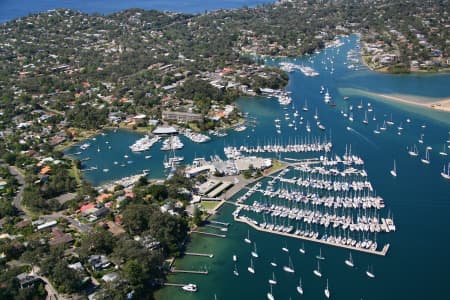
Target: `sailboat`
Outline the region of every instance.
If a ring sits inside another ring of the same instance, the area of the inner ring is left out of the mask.
[[[444,143],[444,146],[443,151],[439,152],[439,154],[443,156],[447,156],[448,155],[446,151],[446,146]]]
[[[278,284],[277,283],[274,273],[273,271],[272,276],[273,277],[268,280],[269,284],[274,285]]]
[[[272,265],[270,266],[277,267],[277,263],[274,261],[273,260],[270,264]]]
[[[248,234],[246,238],[244,238],[244,241],[249,244],[251,243],[251,241],[249,237],[249,231],[248,229]]]
[[[313,270],[313,272],[316,276],[321,277],[322,277],[322,273],[320,271],[320,261],[317,261],[317,269]]]
[[[416,146],[417,145],[414,145],[412,150],[409,150],[408,153],[410,156],[418,156],[419,152],[418,154],[418,150]]]
[[[365,117],[363,121],[362,122],[367,125],[368,124],[367,111],[365,111]]]
[[[350,267],[354,267],[354,264],[353,259],[350,251],[349,256],[349,257],[346,261],[345,259],[345,264]]]
[[[286,272],[290,273],[294,273],[295,272],[292,261],[290,255],[289,258],[289,262],[288,266],[283,266],[283,270]]]
[[[379,126],[377,123],[377,127],[373,132],[376,134],[380,134],[379,127]]]
[[[328,279],[327,280],[327,284],[325,289],[324,292],[326,298],[330,298],[330,292],[329,288]]]
[[[440,173],[442,177],[446,179],[450,179],[450,162],[447,167],[447,173],[445,169],[445,165],[444,163],[443,171]]]
[[[325,260],[325,258],[326,257],[322,256],[321,248],[319,248],[319,254],[317,255],[316,256],[317,259],[320,260]]]
[[[233,273],[235,276],[239,276],[239,272],[238,272],[236,264],[235,263]]]
[[[289,248],[288,250],[287,245],[286,242],[284,247],[282,247],[282,251],[287,252],[289,252]]]
[[[307,101],[305,98],[305,104],[302,109],[304,110],[302,111],[306,111],[304,112],[308,111]]]
[[[255,270],[253,264],[252,258],[251,257],[250,264],[250,265],[247,269],[250,273],[255,274]]]
[[[233,257],[232,257],[234,262],[236,262],[238,260],[237,255],[233,255]]]
[[[363,104],[361,99],[360,105],[359,103],[357,106],[358,109],[362,109],[363,108]]]
[[[372,269],[369,265],[368,268],[366,272],[366,275],[370,278],[375,278],[375,276],[373,272],[373,267]]]
[[[254,249],[255,250],[251,251],[251,255],[255,258],[258,258],[259,256],[257,253],[256,244],[254,241]]]
[[[325,103],[329,103],[331,99],[331,96],[329,95],[328,88],[325,94],[324,99]]]
[[[419,140],[417,141],[421,144],[423,144],[424,140],[423,142],[423,138],[424,134],[421,134]]]
[[[348,120],[349,118],[349,121],[353,122],[354,121],[353,114],[351,111]]]
[[[426,164],[430,164],[429,151],[429,149],[426,149],[425,158],[422,158],[421,161]]]
[[[390,173],[393,177],[397,177],[396,165],[396,161],[394,159],[394,166],[392,170],[391,169]]]
[[[394,123],[392,119],[392,113],[391,116],[390,120],[386,122],[388,125],[393,125]]]
[[[382,127],[381,125],[380,130],[385,131],[387,129],[386,125],[386,121],[384,121]]]
[[[273,300],[275,299],[272,293],[272,285],[270,285],[270,292],[267,293],[267,299],[269,300]]]
[[[299,285],[296,287],[297,291],[300,295],[303,295],[302,281],[300,276],[299,282]]]
[[[305,249],[304,244],[303,242],[301,249],[300,247],[299,251],[301,254],[305,254]]]

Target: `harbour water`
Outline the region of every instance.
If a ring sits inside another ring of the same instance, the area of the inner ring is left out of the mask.
[[[292,91],[294,107],[284,109],[273,99],[240,99],[239,104],[241,109],[257,119],[257,125],[253,132],[249,130],[239,134],[232,133],[220,143],[235,145],[257,145],[269,140],[282,139],[286,142],[295,136],[307,136],[304,123],[295,132],[284,119],[285,113],[289,113],[291,118],[295,109],[311,124],[311,136],[324,135],[315,125],[313,116],[317,107],[320,120],[326,127],[326,136],[332,135],[333,145],[332,153],[342,155],[345,151],[345,146],[351,144],[353,151],[364,158],[364,167],[377,193],[383,197],[387,207],[394,215],[397,231],[386,236],[386,240],[391,246],[387,255],[383,257],[362,253],[352,252],[355,268],[350,268],[343,263],[349,254],[348,250],[304,241],[306,252],[303,256],[299,251],[303,241],[252,230],[247,224],[233,222],[232,213],[236,207],[226,203],[213,219],[232,223],[224,239],[193,234],[187,250],[191,252],[214,253],[214,258],[185,257],[174,262],[177,268],[209,271],[208,275],[195,275],[179,274],[169,276],[169,282],[196,283],[199,289],[195,294],[187,293],[178,288],[167,287],[157,293],[157,299],[216,299],[264,299],[269,289],[268,280],[274,272],[278,282],[273,288],[274,299],[295,299],[299,297],[296,289],[301,275],[305,299],[324,299],[324,289],[328,278],[332,299],[436,299],[450,293],[446,280],[450,275],[450,241],[448,237],[450,205],[450,183],[439,175],[449,158],[438,154],[447,143],[450,119],[449,114],[352,94],[347,102],[339,92],[346,88],[357,89],[380,93],[416,95],[432,98],[449,97],[450,89],[444,82],[450,81],[450,75],[382,75],[363,69],[352,72],[344,63],[347,51],[355,47],[357,37],[353,36],[340,49],[329,49],[312,57],[313,63],[307,58],[295,60],[299,64],[311,65],[321,74],[316,77],[306,77],[298,71],[291,72],[288,90]],[[257,242],[259,258],[253,258],[255,274],[248,273],[253,246],[243,242],[249,229],[251,241]],[[284,273],[281,266],[288,264],[288,256],[281,247],[287,247],[295,268],[295,274]],[[320,246],[326,259],[321,263],[322,279],[312,274],[316,266]],[[336,107],[327,106],[319,92],[321,84],[328,90]],[[321,62],[322,58],[334,56],[334,75],[329,74]],[[377,124],[392,119],[395,123],[379,134],[373,132]],[[425,165],[419,160],[424,154],[426,146],[431,146],[431,165]],[[349,109],[350,102],[353,106],[354,122],[342,116],[341,110]],[[368,125],[362,123],[368,101],[373,108]],[[419,149],[419,157],[408,156],[407,148],[415,144]],[[373,266],[376,278],[370,279],[365,273],[369,265]],[[234,265],[232,254],[238,255],[237,268],[240,276],[233,275]],[[278,117],[281,121],[281,135],[276,134],[274,121]],[[394,178],[389,173],[396,159],[398,177]],[[215,140],[208,144],[195,147],[215,149]],[[288,153],[281,157],[301,157],[312,156]],[[301,111],[306,98],[309,108],[308,112]],[[361,111],[356,107],[362,99],[364,107]],[[275,259],[279,267],[274,268],[269,263]],[[218,232],[213,229],[203,227],[203,231]],[[422,133],[424,144],[417,141]],[[401,121],[404,129],[398,130]],[[373,112],[378,120],[373,122]]]
[[[42,0],[38,1],[30,0],[2,0],[0,3],[0,23],[6,22],[16,18],[28,15],[28,14],[42,12],[48,10],[61,8],[79,10],[86,13],[93,13],[108,14],[127,9],[134,8],[139,8],[148,10],[153,9],[157,10],[181,12],[186,13],[202,13],[206,11],[221,9],[228,9],[239,8],[245,6],[251,7],[262,4],[272,3],[274,0],[233,0],[211,1],[193,0],[185,1],[173,0],[169,1],[165,0],[134,0],[130,1],[114,0],[107,1],[99,0]]]

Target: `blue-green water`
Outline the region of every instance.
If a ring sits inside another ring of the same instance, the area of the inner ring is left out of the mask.
[[[245,6],[254,6],[264,4],[273,3],[273,0],[224,0],[220,1],[214,0],[209,0],[205,1],[199,0],[191,0],[187,1],[173,0],[169,1],[163,0],[131,0],[127,1],[119,0],[112,0],[108,1],[100,0],[42,0],[38,1],[32,0],[2,0],[0,3],[0,23],[12,20],[12,19],[25,16],[32,13],[36,13],[48,10],[62,8],[79,10],[88,13],[93,13],[108,14],[119,11],[132,8],[152,9],[168,11],[172,11],[188,13],[202,13],[206,11],[221,9],[233,9]]]
[[[252,275],[246,270],[249,265],[251,247],[243,241],[249,227],[244,224],[232,223],[225,239],[193,235],[188,251],[214,253],[214,259],[187,257],[176,261],[177,268],[196,269],[207,267],[210,275],[176,275],[168,277],[171,282],[198,283],[199,291],[192,295],[171,286],[157,293],[158,299],[214,299],[214,294],[219,299],[264,299],[269,288],[267,281],[272,273],[271,260],[275,259],[280,266],[274,270],[278,283],[272,291],[276,299],[299,299],[295,288],[301,275],[305,299],[324,299],[323,291],[328,277],[332,299],[439,299],[450,293],[450,288],[446,281],[450,276],[450,241],[449,237],[450,219],[450,182],[438,175],[450,158],[438,155],[449,137],[450,114],[352,95],[349,101],[354,107],[354,123],[344,119],[339,110],[349,108],[339,92],[349,88],[380,93],[416,95],[432,98],[450,97],[450,75],[382,75],[367,70],[349,71],[344,63],[347,50],[355,48],[356,37],[352,36],[339,50],[329,49],[312,57],[314,65],[306,58],[296,62],[312,66],[321,73],[317,78],[306,77],[297,71],[291,74],[288,90],[292,91],[295,109],[311,124],[312,136],[324,135],[316,128],[313,116],[317,106],[321,122],[327,127],[326,134],[333,137],[334,153],[342,155],[346,144],[352,144],[352,150],[363,157],[369,178],[378,194],[384,198],[386,205],[394,214],[397,232],[385,236],[391,246],[387,257],[377,257],[367,254],[353,253],[356,268],[350,270],[344,263],[349,251],[333,247],[321,246],[326,259],[321,265],[323,276],[320,280],[312,272],[316,264],[317,245],[305,241],[307,254],[303,256],[298,252],[302,241],[250,230],[251,239],[257,243],[260,258],[254,260],[256,274]],[[256,145],[265,141],[307,136],[304,124],[296,131],[283,120],[286,112],[292,116],[293,108],[283,109],[274,99],[241,99],[238,103],[242,110],[257,118],[257,126],[242,133],[231,132],[227,138],[215,138],[208,144],[198,145],[185,140],[185,148],[180,152],[188,162],[195,156],[223,155],[223,145]],[[84,154],[92,158],[87,164],[111,169],[107,174],[100,171],[87,173],[87,178],[96,184],[109,179],[127,175],[149,168],[151,177],[161,177],[163,156],[158,143],[148,153],[154,157],[146,160],[143,154],[128,157],[135,162],[125,167],[111,165],[115,160],[122,162],[127,149],[137,138],[137,134],[119,131],[98,137]],[[370,112],[368,125],[363,125],[364,111],[356,108],[362,98],[365,108],[370,100],[377,118],[375,123]],[[293,275],[282,271],[281,266],[287,263],[287,255],[281,249],[286,242],[297,272]],[[333,108],[325,104],[319,91],[322,84],[328,89],[337,106]],[[378,135],[373,134],[376,124],[391,118],[397,123]],[[234,207],[225,204],[216,219],[231,222]],[[327,74],[321,61],[326,57],[334,57],[334,75]],[[425,165],[419,161],[427,146],[431,146],[431,165]],[[419,147],[419,157],[411,158],[405,148],[414,144]],[[239,278],[233,275],[232,254],[238,254]],[[97,152],[97,142],[105,146],[105,139],[110,140],[111,154],[105,155],[107,148]],[[275,133],[274,118],[282,119],[282,138]],[[368,264],[373,265],[376,278],[371,280],[364,274]],[[394,158],[397,163],[398,178],[392,178],[389,174]],[[401,121],[404,128],[402,135],[398,135],[396,128]],[[300,111],[306,98],[308,102],[309,112]],[[416,141],[423,132],[424,145]],[[284,157],[296,157],[293,153]],[[345,130],[350,125],[352,130]]]

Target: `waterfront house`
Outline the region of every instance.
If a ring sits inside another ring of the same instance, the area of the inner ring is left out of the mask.
[[[88,259],[88,263],[89,263],[93,271],[100,271],[108,268],[112,266],[112,264],[106,256],[102,255],[91,255]]]

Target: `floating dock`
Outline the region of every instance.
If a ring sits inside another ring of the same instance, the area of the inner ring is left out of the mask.
[[[288,237],[295,238],[312,242],[319,243],[331,246],[345,248],[350,250],[362,252],[382,256],[386,256],[390,246],[390,244],[386,244],[381,250],[374,250],[363,248],[361,248],[349,245],[345,245],[337,243],[332,243],[325,240],[296,235],[294,234],[276,231],[269,230],[262,228],[251,222],[245,219],[234,216],[235,221],[244,223],[250,226],[256,230],[268,233],[280,235]]]

